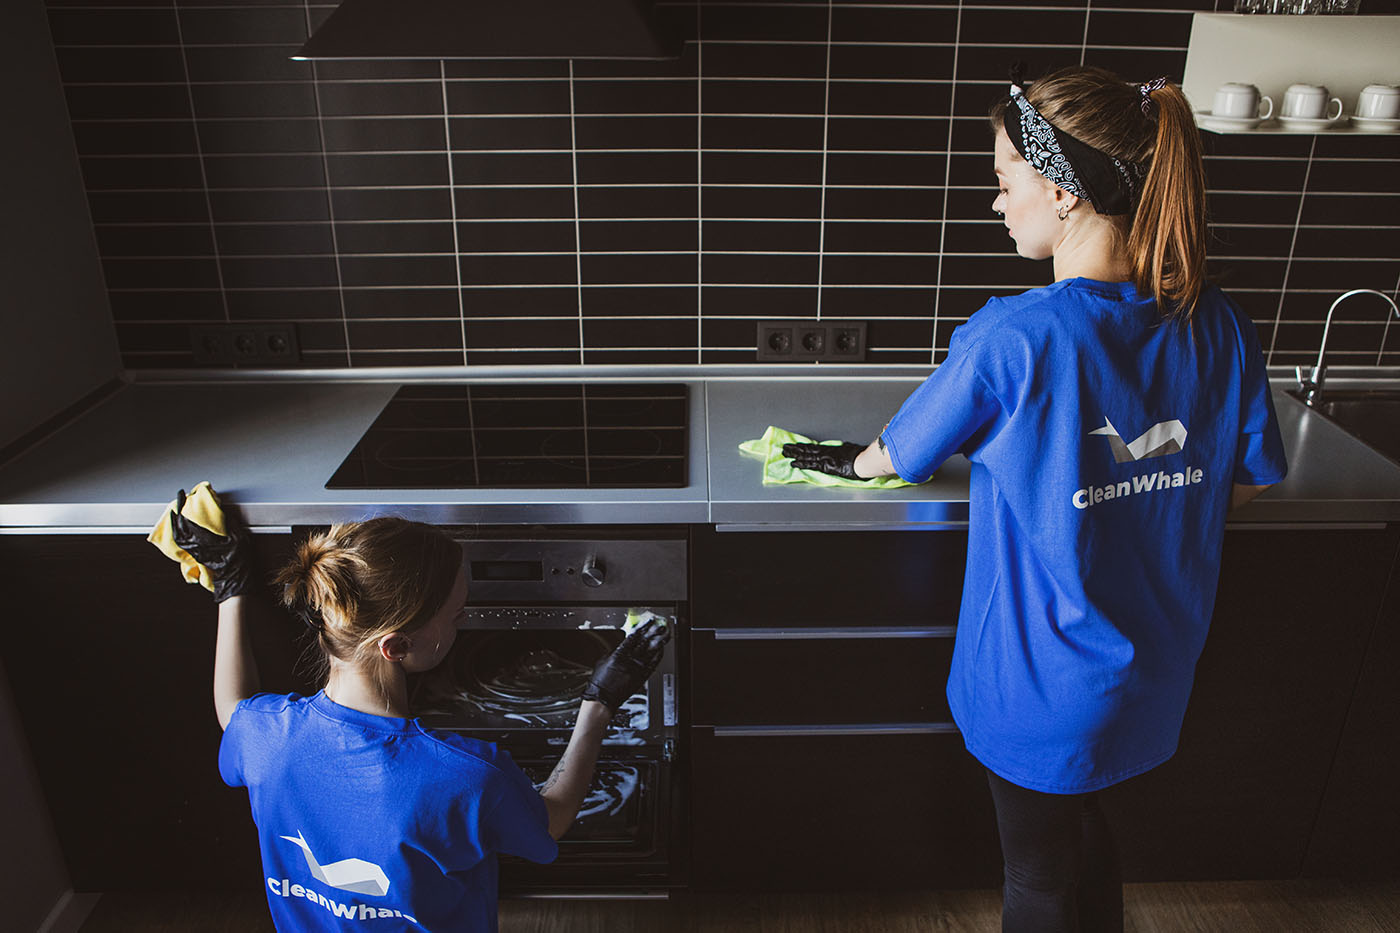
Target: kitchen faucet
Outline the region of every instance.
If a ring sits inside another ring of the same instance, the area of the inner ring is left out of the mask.
[[[1295,366],[1295,374],[1306,405],[1315,407],[1320,401],[1325,375],[1323,363],[1324,353],[1333,312],[1344,300],[1355,295],[1366,293],[1377,295],[1388,302],[1399,318],[1400,309],[1392,299],[1384,293],[1371,289],[1354,289],[1344,293],[1335,300],[1329,309],[1326,317],[1322,339],[1316,362],[1306,376],[1302,365]]]

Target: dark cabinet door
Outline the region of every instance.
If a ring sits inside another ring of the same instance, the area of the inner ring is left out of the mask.
[[[1177,755],[1162,766],[1105,792],[1105,806],[1121,846],[1127,880],[1274,879],[1298,877],[1331,769],[1395,547],[1394,532],[1382,529],[1302,530],[1228,530],[1212,627],[1199,663]]]
[[[212,668],[217,613],[207,590],[182,583],[175,566],[138,535],[23,536],[0,536],[0,560],[10,628],[24,636],[0,639],[0,652],[76,891],[229,888],[260,884],[259,854],[246,793],[223,785],[216,765],[220,734],[212,702]],[[266,689],[290,690],[294,627],[267,602],[260,607],[258,658]],[[272,567],[289,545],[286,536],[257,536],[264,567]]]
[[[957,733],[844,733],[839,730],[744,731],[696,727],[691,733],[693,880],[696,889],[817,890],[996,886],[1000,877],[999,850],[985,772],[966,752]]]

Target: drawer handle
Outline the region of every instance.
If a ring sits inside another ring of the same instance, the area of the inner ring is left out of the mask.
[[[779,737],[802,736],[948,734],[959,732],[954,722],[931,722],[927,723],[884,724],[767,725],[725,726],[712,727],[715,737]]]
[[[919,627],[871,626],[866,627],[789,628],[713,629],[696,629],[695,632],[712,631],[716,640],[807,640],[852,639],[927,638],[953,638],[956,633],[956,626]]]

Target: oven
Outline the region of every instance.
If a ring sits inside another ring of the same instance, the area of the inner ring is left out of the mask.
[[[415,678],[409,699],[424,726],[467,733],[505,748],[538,786],[548,777],[570,737],[582,693],[594,665],[620,643],[629,622],[661,615],[673,626],[673,638],[662,661],[647,683],[616,714],[605,738],[589,794],[572,829],[560,840],[558,860],[546,866],[506,857],[501,862],[502,895],[663,897],[676,884],[682,827],[676,773],[679,695],[677,655],[686,623],[687,543],[684,530],[626,527],[604,535],[597,529],[446,529],[462,544],[468,581],[468,609],[451,652],[440,666]]]

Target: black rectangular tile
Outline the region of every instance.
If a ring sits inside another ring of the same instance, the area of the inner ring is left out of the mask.
[[[313,62],[291,60],[298,48],[297,43],[280,46],[202,46],[185,48],[185,60],[190,81],[195,83],[247,81],[298,82],[313,81]]]
[[[203,188],[203,178],[200,161],[195,156],[141,157],[119,157],[86,158],[80,161],[85,188],[92,191],[143,189]]]
[[[299,44],[305,41],[308,35],[305,11],[294,6],[276,6],[263,4],[222,8],[191,8],[181,5],[179,17],[181,36],[185,45],[244,45]]]
[[[104,257],[103,268],[108,289],[138,289],[175,288],[180,289],[219,288],[219,270],[214,257],[131,258]]]
[[[343,347],[343,342],[339,293],[338,289],[301,289],[293,291],[228,291],[227,298],[230,319],[235,321],[254,320],[312,322],[335,334],[339,346]],[[308,323],[297,323],[299,343],[304,351],[307,345],[302,335],[311,327]]]
[[[701,323],[701,345],[706,348],[722,348],[746,350],[748,355],[746,362],[755,360],[757,341],[757,323],[751,318],[718,318],[707,315]]]
[[[1013,255],[1004,257],[965,256],[948,257],[942,264],[941,281],[942,285],[1000,286],[998,287],[1019,286],[1030,288],[1047,283],[1040,264]]]
[[[896,43],[914,41],[953,43],[956,39],[958,26],[958,11],[953,8],[934,8],[919,6],[849,5],[843,4],[832,7],[831,24],[831,38],[834,43]]]
[[[964,152],[951,154],[949,160],[948,182],[949,186],[984,188],[990,191],[996,191],[993,156],[990,150],[985,154]]]
[[[316,92],[321,114],[328,117],[411,116],[442,118],[444,108],[441,82],[430,79],[419,81],[400,81],[389,83],[363,83],[319,82]]]
[[[1059,10],[1026,8],[1011,14],[1001,10],[963,9],[959,23],[958,39],[961,43],[1034,45],[1039,44],[1069,44],[1077,47],[1082,44],[1087,13],[1082,10]]]
[[[208,155],[202,161],[209,188],[303,188],[322,187],[326,184],[323,157],[318,153],[280,155]]]
[[[337,246],[342,256],[371,253],[450,253],[454,251],[453,227],[449,220],[406,222],[347,222],[337,221],[335,233]]]
[[[548,59],[518,60],[464,60],[446,60],[441,63],[448,79],[488,79],[569,78],[569,61]],[[438,62],[431,62],[435,75],[438,68]]]
[[[49,26],[55,46],[89,45],[178,46],[180,42],[179,26],[174,8],[161,9],[142,6],[104,8],[94,7],[75,9],[51,8],[48,12]]]
[[[702,280],[707,284],[817,285],[820,258],[814,254],[747,254],[706,252],[701,263]]]
[[[1313,259],[1295,258],[1290,265],[1288,283],[1289,289],[1335,289],[1338,293],[1353,288],[1371,288],[1379,290],[1393,290],[1400,275],[1400,259],[1389,257],[1383,259],[1347,258]]]
[[[580,323],[577,318],[556,319],[552,318],[537,318],[530,320],[495,320],[469,319],[466,323],[466,346],[476,362],[473,351],[495,349],[578,349]]]
[[[341,281],[346,287],[413,286],[425,286],[456,287],[456,274],[453,255],[448,254],[416,256],[342,256],[339,263]]]
[[[1310,197],[1313,192],[1354,192],[1361,190],[1377,194],[1400,194],[1400,145],[1396,145],[1396,155],[1388,160],[1334,159],[1314,158],[1309,169],[1307,184]],[[1386,222],[1394,223],[1396,219],[1392,218]]]
[[[476,320],[494,317],[512,317],[516,316],[543,317],[572,315],[577,316],[579,307],[578,289],[575,283],[560,287],[475,288],[466,286],[462,290],[465,313],[469,319]]]
[[[944,191],[940,188],[882,188],[836,187],[828,185],[825,194],[826,217],[857,220],[882,219],[904,219],[917,220],[940,219],[943,208]]]
[[[1365,195],[1358,192],[1353,194],[1325,194],[1309,193],[1303,200],[1301,223],[1305,225],[1347,225],[1366,226],[1376,223],[1378,219],[1393,219],[1400,216],[1400,195],[1385,194]]]
[[[825,78],[827,71],[827,49],[824,43],[804,45],[780,45],[705,43],[701,55],[701,74],[703,78],[728,77]]]
[[[318,123],[314,118],[276,120],[220,120],[200,121],[198,125],[200,146],[205,155],[230,154],[264,154],[315,153],[321,151],[321,135]]]
[[[591,365],[679,365],[696,362],[697,351],[692,349],[676,350],[651,349],[631,350],[602,350],[586,348],[583,354],[583,363]]]
[[[330,195],[336,214],[336,220],[449,220],[452,216],[452,200],[447,188],[331,188]]]
[[[447,186],[450,176],[448,159],[443,153],[342,153],[326,155],[325,160],[332,185],[344,187],[385,186]],[[458,183],[472,183],[471,179],[459,179]]]
[[[948,116],[951,108],[951,84],[851,82],[833,81],[830,86],[828,112],[834,116],[890,115],[895,116]]]
[[[707,186],[703,194],[703,210],[706,218],[805,219],[819,220],[821,208],[821,187],[800,188]]]
[[[447,106],[453,116],[502,114],[553,115],[569,116],[570,111],[570,87],[567,80],[550,79],[535,81],[528,80],[490,81],[449,81],[447,85]],[[441,88],[435,88],[439,96],[436,110],[442,110]]]
[[[410,350],[404,351],[352,350],[350,366],[355,368],[364,367],[404,367],[449,366],[462,365],[464,357],[459,349],[445,349],[443,350]]]
[[[830,57],[830,74],[833,81],[840,79],[913,79],[952,81],[955,53],[951,31],[946,37],[936,36],[931,41],[948,41],[950,45],[832,45]]]
[[[442,117],[413,117],[398,119],[384,118],[328,117],[321,121],[325,150],[329,152],[404,150],[442,150],[445,146],[446,129]],[[451,129],[454,148],[469,148],[462,145],[457,134],[461,121],[453,120]]]
[[[1224,289],[1243,288],[1279,289],[1284,287],[1286,281],[1292,286],[1291,278],[1285,279],[1288,264],[1286,256],[1280,257],[1255,259],[1239,258],[1210,260],[1208,264],[1210,272]]]
[[[582,291],[582,312],[585,317],[614,316],[681,315],[697,313],[699,294],[698,286],[693,285],[680,285],[631,287],[589,287]]]
[[[128,119],[189,119],[191,115],[188,92],[183,84],[155,84],[136,86],[109,86],[89,85],[69,86],[64,89],[70,120]]]
[[[347,288],[342,295],[346,318],[444,318],[459,319],[461,309],[457,288],[445,286],[429,288]]]
[[[1210,255],[1221,257],[1242,257],[1275,258],[1288,256],[1293,243],[1294,233],[1292,226],[1263,227],[1253,226],[1231,226],[1213,225],[1210,230],[1207,248]]]
[[[825,42],[828,34],[828,12],[825,7],[815,6],[736,4],[732,5],[706,5],[702,10],[700,22],[700,38],[707,43],[718,41],[741,41],[750,42],[764,40],[788,42],[795,41]]]
[[[695,37],[694,16],[693,12],[681,17],[682,23],[691,22],[680,32],[689,39],[677,59],[653,60],[619,60],[615,61],[578,59],[573,61],[573,73],[576,79],[599,78],[625,78],[648,79],[663,78],[676,79],[696,76],[698,70],[699,46],[692,41]]]
[[[524,188],[458,188],[454,191],[457,220],[488,219],[494,218],[509,219],[539,218],[572,220],[575,213],[573,187],[556,186]],[[450,207],[444,200],[444,209]]]
[[[701,239],[705,251],[754,251],[758,250],[817,251],[821,244],[822,226],[815,220],[777,221],[729,221],[708,219],[704,221]]]
[[[218,253],[224,256],[255,255],[278,255],[289,256],[309,254],[333,255],[335,249],[330,222],[315,222],[295,224],[222,224],[217,229]],[[343,237],[340,246],[345,250]]]
[[[193,291],[164,290],[151,292],[129,291],[112,293],[109,297],[114,321],[137,320],[174,322],[169,326],[178,326],[193,322],[223,321],[225,315],[222,296],[213,288]]]
[[[821,184],[823,156],[820,151],[810,152],[714,151],[706,150],[700,161],[700,173],[705,184]]]
[[[996,189],[991,185],[986,188],[950,188],[947,192],[946,215],[949,220],[970,220],[974,221],[991,220],[996,218],[991,206],[997,195]]]
[[[573,157],[570,152],[509,152],[505,153],[487,152],[454,152],[452,158],[454,182],[459,185],[532,184],[553,184],[572,185],[574,181]]]
[[[617,184],[695,184],[699,169],[695,152],[651,152],[581,152],[577,158],[577,181],[582,185]]]
[[[949,147],[950,151],[971,154],[990,160],[993,156],[996,130],[984,115],[975,117],[959,118],[953,120]]]
[[[575,224],[571,218],[559,221],[529,222],[481,222],[463,218],[457,223],[457,244],[461,252],[540,252],[573,251],[577,248]]]
[[[697,250],[699,242],[699,225],[692,219],[674,220],[617,221],[584,219],[580,223],[579,236],[582,248],[588,251],[623,250],[640,251],[671,250]]]
[[[823,258],[823,285],[904,285],[932,287],[938,285],[939,257],[935,255],[919,256],[868,255],[830,255]]]
[[[297,222],[329,220],[329,215],[325,190],[286,189],[273,191],[238,191],[212,190],[207,194],[215,223],[246,222]]]
[[[106,258],[164,256],[215,256],[213,237],[208,224],[136,225],[105,224],[95,227],[97,243],[101,255]]]
[[[1202,130],[1200,135],[1205,156],[1243,156],[1264,159],[1277,158],[1308,159],[1314,137],[1288,134],[1223,134]]]
[[[959,82],[972,81],[1007,82],[1011,65],[1018,61],[1025,62],[1025,77],[1032,80],[1059,68],[1079,65],[1081,56],[1080,39],[1077,35],[1070,47],[1039,46],[1015,42],[1003,36],[992,40],[996,45],[965,45],[960,47],[957,60],[956,77]]]
[[[461,323],[457,320],[410,320],[380,321],[352,319],[346,323],[350,346],[355,351],[411,349],[416,350],[448,350],[455,349],[460,353],[462,342]]]
[[[1303,226],[1298,230],[1293,252],[1296,258],[1346,257],[1395,259],[1400,256],[1400,226],[1340,229],[1336,228],[1320,228]]]
[[[1186,53],[1184,48],[1178,50],[1146,49],[1124,49],[1091,47],[1084,52],[1084,64],[1108,69],[1128,81],[1143,81],[1163,76],[1176,83],[1180,82],[1185,71]]]
[[[319,80],[325,82],[350,81],[362,81],[441,80],[441,64],[447,65],[447,78],[453,77],[453,66],[460,63],[450,61],[446,62],[414,60],[323,60],[315,62],[315,71]]]
[[[663,349],[696,347],[698,332],[697,322],[693,319],[664,319],[636,317],[625,319],[608,319],[586,318],[583,323],[583,339],[586,350],[622,348],[633,349]]]
[[[788,115],[820,115],[824,113],[826,90],[826,81],[809,79],[798,81],[754,80],[703,81],[700,102],[705,114]],[[689,109],[694,110],[695,103],[693,99]]]
[[[1028,285],[1010,285],[1002,283],[969,287],[952,287],[946,283],[939,288],[938,303],[938,313],[941,326],[948,318],[957,321],[969,317],[993,298],[1018,295],[1032,288],[1050,284],[1053,279],[1053,270],[1050,262],[1038,263],[1024,262],[1033,269],[1033,277],[1039,279]],[[937,346],[946,348],[947,344],[940,335]],[[956,261],[955,257],[945,260],[945,264]]]
[[[164,47],[62,47],[54,49],[64,83],[97,82],[109,82],[114,84],[165,83],[181,87],[185,86],[185,65],[180,49],[176,46]]]
[[[578,149],[694,149],[697,141],[697,119],[693,116],[623,116],[613,117],[584,115],[576,118],[573,126]]]
[[[644,81],[585,79],[576,79],[573,83],[573,112],[578,115],[601,114],[695,114],[697,107],[698,89],[695,79]],[[569,112],[568,86],[566,85],[563,112]]]
[[[933,344],[933,321],[929,319],[910,318],[901,320],[873,320],[869,322],[866,341],[868,350],[916,349],[927,353]]]
[[[862,119],[838,116],[831,116],[827,132],[827,146],[832,150],[888,151],[893,150],[944,151],[948,140],[948,120],[939,118],[918,118],[912,119],[872,118]]]
[[[1298,216],[1299,203],[1303,200],[1298,193],[1232,193],[1210,192],[1208,198],[1208,215],[1211,221],[1217,223],[1262,224],[1293,224]]]
[[[115,327],[119,343],[127,353],[167,353],[192,355],[187,331],[181,338],[183,328],[170,327],[163,324],[155,324],[143,322],[123,322],[116,322]]]
[[[990,112],[996,104],[1008,99],[1009,83],[1006,76],[996,80],[971,81],[963,80],[956,85],[954,99],[953,112],[955,116],[976,118],[990,126],[989,119]]]
[[[931,317],[933,313],[935,289],[931,287],[864,288],[860,287],[827,287],[822,290],[821,306],[823,318],[832,317],[864,318],[870,316],[874,308],[881,317]]]
[[[1014,250],[1014,245],[1004,224],[999,220],[978,221],[974,220],[948,222],[941,246],[948,253],[1006,253]]]
[[[220,264],[224,286],[229,289],[300,288],[337,288],[336,262],[332,257],[292,257],[261,258],[223,257]]]
[[[209,210],[204,194],[197,191],[147,192],[95,191],[89,193],[89,205],[93,222],[97,224],[112,223],[209,223]]]
[[[926,220],[875,222],[849,221],[829,218],[825,225],[825,250],[833,252],[902,252],[907,251],[930,252],[939,250],[941,223],[937,220]]]
[[[1372,133],[1359,132],[1343,134],[1320,134],[1314,137],[1304,137],[1315,141],[1314,156],[1319,159],[1341,158],[1386,159],[1392,160],[1400,158],[1400,134],[1390,133]]]
[[[72,124],[77,151],[82,155],[191,155],[198,152],[194,124],[190,122],[84,122]]]
[[[706,285],[701,288],[701,309],[705,315],[719,313],[732,316],[743,315],[759,317],[797,317],[815,315],[818,290],[814,287],[764,287],[749,285]]]
[[[826,162],[826,182],[828,186],[851,185],[895,185],[942,186],[945,180],[946,157],[942,153],[916,152],[877,154],[839,152],[829,153]],[[983,175],[990,176],[989,162]]]
[[[1208,188],[1216,190],[1295,192],[1301,192],[1309,170],[1307,160],[1286,158],[1256,159],[1214,157],[1205,159],[1206,176]]]
[[[1193,15],[1191,11],[1178,9],[1164,10],[1138,9],[1120,11],[1095,9],[1089,17],[1087,39],[1089,45],[1136,47],[1145,45],[1186,47],[1189,43]]]
[[[615,187],[603,186],[580,188],[577,193],[579,216],[598,219],[650,217],[661,218],[691,218],[696,216],[697,194],[695,187],[690,185],[664,186]]]
[[[597,255],[586,253],[579,257],[579,266],[584,285],[666,284],[687,284],[696,281],[697,263],[694,254],[646,253]]]
[[[497,256],[464,256],[460,257],[461,280],[464,285],[500,285],[520,283],[570,285],[577,285],[577,263],[575,255],[501,255]]]

